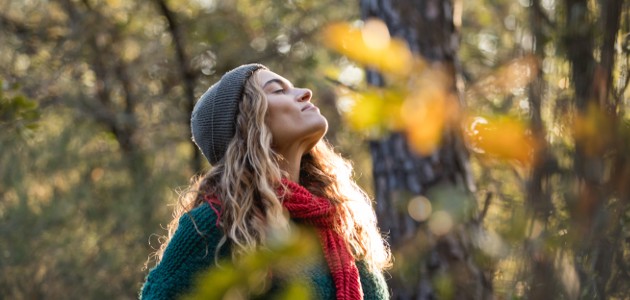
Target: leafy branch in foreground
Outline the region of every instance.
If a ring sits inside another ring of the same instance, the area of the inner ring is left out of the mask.
[[[245,255],[234,262],[223,260],[219,262],[219,266],[212,268],[198,278],[192,293],[182,298],[186,300],[203,299],[269,299],[288,300],[311,299],[310,287],[296,276],[314,263],[313,257],[317,257],[319,246],[314,232],[298,227],[293,227],[289,234],[276,234],[268,247]]]

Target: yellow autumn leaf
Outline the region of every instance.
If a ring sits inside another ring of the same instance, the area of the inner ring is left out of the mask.
[[[338,66],[326,65],[322,70],[323,75],[328,78],[338,79],[341,72],[341,71]]]
[[[353,130],[360,131],[368,131],[379,128],[386,128],[392,130],[397,130],[403,127],[400,115],[400,108],[404,94],[398,91],[391,89],[385,89],[372,88],[361,92],[346,91],[346,96],[350,98],[352,103],[347,111],[343,114]]]
[[[477,153],[504,160],[515,160],[520,162],[527,166],[531,165],[535,148],[535,141],[525,123],[516,119],[508,117],[489,118],[477,117],[467,120],[466,133],[467,138],[472,150]]]
[[[357,62],[377,69],[380,71],[400,75],[407,75],[411,70],[413,59],[412,55],[404,41],[395,38],[391,38],[385,24],[381,21],[377,19],[369,19],[362,28],[356,28],[347,23],[334,23],[328,26],[324,29],[322,34],[325,45]]]
[[[350,110],[346,113],[346,117],[350,125],[354,130],[363,131],[379,126],[381,122],[384,103],[385,102],[374,94],[364,93],[353,93],[350,95],[354,102]]]
[[[423,155],[427,155],[435,151],[440,144],[445,126],[457,112],[457,106],[453,99],[446,90],[438,86],[425,86],[406,100],[401,107],[401,115],[410,145],[415,151]]]

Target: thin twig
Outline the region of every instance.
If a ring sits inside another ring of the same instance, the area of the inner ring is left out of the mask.
[[[490,203],[491,205],[491,200],[493,195],[492,192],[488,191],[486,194],[486,195],[483,208],[480,214],[477,219],[478,224],[479,223],[482,223],[489,209]]]

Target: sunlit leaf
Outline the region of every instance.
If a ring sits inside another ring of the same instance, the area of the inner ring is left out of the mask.
[[[378,95],[365,93],[353,93],[352,96],[354,103],[346,115],[350,125],[353,129],[360,131],[376,127],[380,124],[383,118],[382,114],[385,103]]]
[[[308,262],[317,254],[318,244],[317,237],[310,230],[295,228],[285,239],[277,240],[266,248],[245,255],[235,262],[223,261],[220,268],[213,268],[201,275],[197,281],[194,290],[184,299],[232,299],[229,297],[248,298],[255,296],[260,296],[264,298],[275,296],[279,299],[310,299],[310,289],[298,278],[290,277],[301,268],[308,267]],[[278,291],[269,291],[270,274],[276,274],[288,279],[288,284],[285,289]]]
[[[345,116],[352,129],[359,131],[368,131],[381,128],[386,128],[392,130],[400,129],[403,125],[400,118],[400,108],[404,95],[394,90],[369,89],[362,92],[353,92],[351,91],[346,94],[352,102],[349,107],[345,112]]]
[[[470,147],[474,152],[503,160],[516,160],[529,167],[532,162],[535,145],[534,139],[525,123],[514,118],[506,117],[490,118],[477,117],[467,120],[466,131]]]
[[[421,88],[404,102],[401,109],[401,113],[404,124],[411,147],[417,152],[424,155],[430,154],[437,149],[441,142],[444,129],[451,117],[457,114],[458,107],[446,90],[437,86],[427,86]]]
[[[407,75],[411,70],[412,60],[412,55],[404,41],[395,38],[391,38],[386,26],[382,21],[376,19],[372,19],[365,22],[364,28],[357,28],[347,23],[335,23],[328,26],[323,30],[323,38],[326,45],[330,48],[344,55],[357,62],[377,69],[381,71],[399,75]]]

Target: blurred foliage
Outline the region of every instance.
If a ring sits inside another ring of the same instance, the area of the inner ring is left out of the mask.
[[[602,92],[616,103],[613,110],[598,104],[579,110],[566,41],[572,28],[566,26],[566,0],[533,1],[481,0],[464,2],[459,53],[465,87],[465,104],[444,92],[444,70],[411,56],[397,39],[391,38],[378,21],[358,22],[357,3],[324,0],[264,1],[187,0],[183,1],[55,0],[0,1],[0,232],[0,294],[9,299],[55,298],[136,298],[147,269],[141,268],[158,245],[161,225],[169,221],[172,205],[178,205],[176,192],[196,171],[189,166],[193,151],[188,129],[185,82],[192,82],[197,97],[224,72],[238,64],[258,61],[293,81],[295,85],[314,89],[317,103],[331,123],[327,138],[347,157],[353,158],[361,185],[371,192],[371,161],[362,137],[377,137],[391,130],[405,130],[415,150],[430,154],[440,143],[444,126],[462,126],[467,135],[481,208],[475,217],[485,228],[469,235],[478,246],[477,261],[491,274],[497,298],[535,298],[533,292],[545,278],[548,298],[627,298],[630,287],[630,209],[628,202],[630,175],[629,54],[630,12],[627,1],[623,3],[610,87]],[[437,188],[424,196],[411,197],[404,208],[417,222],[427,222],[434,232],[444,232],[470,216],[471,209],[457,206],[457,200],[465,195]],[[261,252],[245,262],[208,275],[207,281],[218,277],[237,285],[241,290],[256,289],[246,277],[273,266],[279,257]],[[586,14],[591,22],[583,26],[593,32],[602,32],[604,1],[590,1]],[[366,88],[363,66],[385,71],[389,84],[387,88]],[[452,295],[451,279],[445,276],[435,283],[444,299]],[[286,289],[283,299],[296,299],[306,291],[299,284]],[[178,42],[188,59],[186,77],[179,73]],[[400,250],[407,257],[424,255],[421,243]],[[166,4],[176,23],[171,23],[159,4]],[[537,85],[541,102],[535,104],[531,93]],[[544,21],[531,21],[535,11],[544,15]],[[299,256],[297,244],[284,249]],[[592,42],[599,46],[604,39],[596,35]],[[599,47],[589,54],[599,60]],[[323,43],[344,56],[329,52]],[[400,259],[395,263],[404,268],[406,262]],[[594,75],[599,85],[604,75]],[[209,296],[201,287],[199,297]]]
[[[17,87],[9,87],[4,85],[2,81],[0,81],[0,129],[15,134],[20,134],[22,132],[38,128],[36,122],[39,116],[39,112],[37,108],[37,102],[34,101],[27,98],[23,95],[16,92]]]
[[[328,25],[324,31],[323,37],[329,47],[345,55],[366,67],[373,67],[396,80],[386,88],[367,87],[341,90],[341,94],[347,96],[349,103],[344,111],[347,121],[356,130],[364,132],[373,137],[377,137],[381,132],[404,130],[411,145],[419,154],[428,155],[434,152],[440,144],[445,129],[450,126],[458,126],[464,128],[471,147],[477,152],[508,160],[513,159],[529,165],[534,149],[534,142],[524,123],[513,116],[506,116],[486,118],[475,116],[474,108],[466,112],[461,112],[459,101],[451,92],[452,81],[447,69],[441,66],[431,67],[419,57],[412,58],[409,50],[393,50],[384,46],[378,50],[383,52],[373,53],[372,39],[386,45],[395,39],[390,38],[386,25],[381,20],[371,19],[362,24],[360,28],[353,27],[350,23]],[[533,79],[537,71],[536,57],[529,55],[502,65],[496,70],[473,84],[468,91],[468,97],[475,99],[486,97],[501,97],[513,90],[524,89]],[[401,71],[403,64],[406,69]]]
[[[329,140],[334,143],[353,135],[343,129],[336,111],[332,87],[324,79],[323,68],[338,60],[318,45],[316,33],[322,24],[349,18],[356,12],[352,6],[330,1],[182,1],[21,0],[0,2],[0,77],[2,81],[0,147],[0,294],[6,299],[103,299],[136,299],[147,270],[155,263],[146,260],[158,247],[177,200],[177,190],[187,185],[190,177],[201,170],[192,170],[190,162],[193,148],[190,139],[185,82],[192,81],[195,97],[199,96],[228,69],[247,62],[261,62],[293,81],[295,85],[314,89],[317,104],[330,120]],[[183,77],[176,47],[178,41],[188,59],[189,77]],[[363,150],[355,142],[346,142],[345,153]],[[161,5],[165,3],[174,23],[170,23]],[[18,128],[32,128],[19,139]],[[295,286],[289,293],[302,293]]]
[[[625,50],[630,30],[630,15],[627,2],[547,1],[492,1],[465,3],[462,17],[460,55],[462,77],[466,86],[462,104],[450,96],[448,76],[441,75],[450,70],[436,64],[423,63],[419,57],[409,59],[384,47],[376,55],[369,40],[390,41],[389,33],[375,20],[330,25],[324,32],[327,46],[353,60],[359,65],[384,72],[388,84],[383,88],[367,87],[362,82],[343,85],[340,89],[340,108],[352,128],[371,138],[377,138],[387,131],[401,131],[405,133],[412,148],[421,155],[430,155],[440,146],[443,131],[450,125],[462,128],[470,152],[478,188],[479,212],[471,221],[483,222],[483,229],[469,234],[478,248],[477,260],[493,277],[495,293],[499,298],[557,299],[598,298],[627,298],[630,294],[629,276],[630,252],[630,193],[626,186],[630,179],[629,136],[628,92],[630,51]],[[452,218],[462,214],[452,208],[464,202],[461,196],[451,195],[440,197],[430,191],[422,195],[407,195],[407,211],[414,220],[427,223],[433,234],[441,235],[468,218]],[[419,243],[398,250],[396,263],[400,269],[426,254],[426,247]],[[452,279],[445,275],[436,279],[435,286],[439,295],[446,298],[453,297]],[[607,38],[597,39],[593,45],[587,42],[589,33],[600,31],[617,43],[604,44]],[[395,59],[400,57],[410,66],[414,60],[413,72],[401,72]],[[573,27],[572,13],[589,20]],[[601,53],[612,53],[614,64],[610,65]],[[616,12],[620,14],[618,28],[612,21]],[[574,44],[569,44],[575,36],[579,36]],[[343,71],[337,79],[343,83]],[[420,241],[426,237],[420,236],[412,241]]]
[[[412,56],[405,42],[399,39],[392,39],[388,32],[387,26],[381,21],[377,19],[372,19],[366,21],[360,29],[346,23],[342,23],[328,24],[323,33],[323,38],[327,45],[354,60],[367,66],[375,68],[381,71],[401,75],[409,74],[411,70]]]
[[[313,267],[309,261],[318,256],[322,256],[322,251],[318,251],[319,245],[317,234],[304,228],[295,226],[290,233],[275,234],[276,237],[267,249],[248,254],[236,262],[225,261],[219,262],[219,267],[213,269],[199,277],[194,291],[182,299],[279,299],[292,300],[312,298],[309,284],[295,279],[300,272],[305,272],[309,268]]]
[[[466,128],[467,135],[470,149],[474,152],[481,154],[489,158],[497,158],[503,160],[512,160],[517,161],[528,167],[531,165],[535,148],[535,141],[528,129],[526,122],[512,116],[501,116],[488,119],[479,116],[474,118]]]

